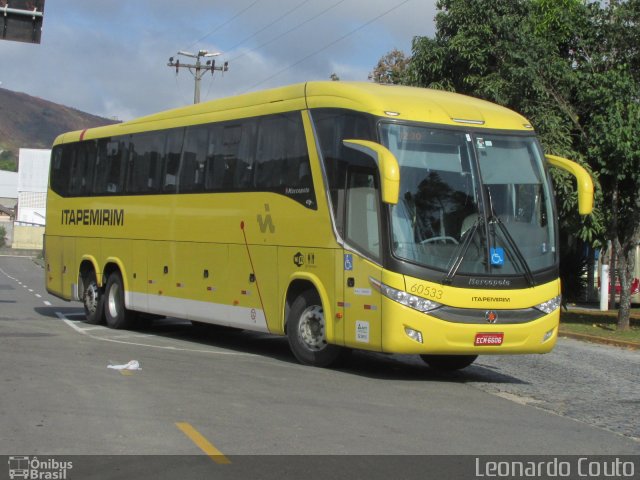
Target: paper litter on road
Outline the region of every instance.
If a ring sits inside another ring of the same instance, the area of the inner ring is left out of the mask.
[[[128,363],[120,365],[113,365],[111,364],[106,367],[108,368],[118,370],[141,370],[140,363],[136,360],[132,360],[128,362]]]

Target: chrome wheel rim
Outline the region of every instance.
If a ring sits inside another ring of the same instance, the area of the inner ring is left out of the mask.
[[[111,287],[109,291],[108,300],[107,305],[108,303],[108,308],[111,318],[117,318],[119,312],[118,307],[119,300],[120,296],[120,289],[116,282]]]
[[[312,351],[320,351],[326,347],[324,318],[322,306],[315,305],[307,308],[302,312],[298,327],[298,336],[306,347]]]

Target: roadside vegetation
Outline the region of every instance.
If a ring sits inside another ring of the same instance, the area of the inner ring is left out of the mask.
[[[560,249],[563,254],[560,267],[564,294],[569,298],[579,298],[584,286],[574,280],[581,278],[588,266],[581,263],[585,256],[583,246],[587,245],[593,250],[610,244],[612,252],[610,266],[612,291],[618,278],[622,291],[617,319],[618,330],[630,329],[630,297],[635,246],[640,242],[640,144],[637,140],[637,126],[640,122],[640,50],[637,46],[640,35],[640,0],[602,2],[593,0],[439,0],[435,36],[414,37],[411,56],[395,50],[382,57],[371,76],[374,81],[449,90],[488,100],[518,111],[531,121],[541,140],[546,152],[570,158],[580,163],[591,172],[596,187],[594,212],[585,218],[578,215],[575,186],[568,174],[551,169],[558,206]]]
[[[14,172],[17,171],[17,164],[15,156],[12,152],[5,150],[0,150],[0,170],[5,170]]]
[[[631,308],[630,317],[630,328],[627,330],[620,330],[617,325],[617,312],[613,311],[604,312],[591,310],[572,309],[561,312],[560,334],[565,333],[584,335],[618,341],[636,343],[640,347],[640,307],[635,308]]]

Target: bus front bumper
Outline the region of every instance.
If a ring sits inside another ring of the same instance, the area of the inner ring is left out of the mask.
[[[557,340],[559,320],[559,309],[532,321],[514,324],[488,323],[460,323],[438,319],[428,314],[417,311],[385,298],[383,302],[382,337],[382,350],[387,353],[408,354],[478,355],[483,354],[513,354],[546,353],[552,350]],[[497,310],[498,318],[501,311]]]

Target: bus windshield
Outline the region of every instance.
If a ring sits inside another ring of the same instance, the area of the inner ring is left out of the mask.
[[[394,153],[399,162],[401,183],[398,204],[391,207],[392,252],[397,258],[453,275],[460,274],[519,274],[531,279],[531,273],[553,267],[556,263],[555,232],[550,191],[542,160],[543,156],[534,137],[436,129],[424,126],[383,123],[380,128],[382,143]]]

